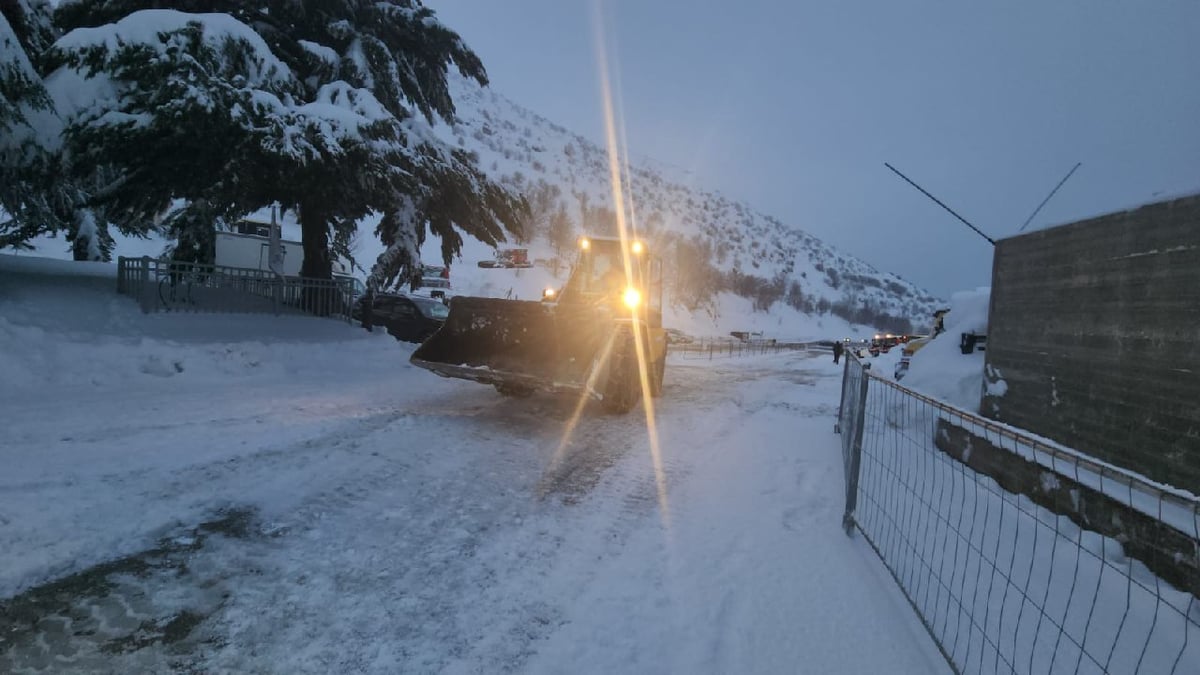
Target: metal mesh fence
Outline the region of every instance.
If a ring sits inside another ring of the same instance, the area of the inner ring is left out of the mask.
[[[354,298],[352,280],[325,280],[278,276],[271,272],[262,270],[166,261],[149,258],[122,258],[118,258],[118,292],[137,299],[144,312],[161,311],[260,313],[300,313],[349,319]]]
[[[846,363],[838,425],[842,437],[847,483],[846,529],[859,530],[883,561],[954,670],[970,673],[1200,673],[1200,501],[1022,432],[945,405],[874,375],[853,357]]]
[[[710,360],[714,359],[777,353],[787,351],[804,351],[818,348],[814,343],[795,341],[782,341],[773,339],[742,341],[723,339],[703,339],[690,342],[677,342],[668,344],[668,353],[680,355],[682,358]]]

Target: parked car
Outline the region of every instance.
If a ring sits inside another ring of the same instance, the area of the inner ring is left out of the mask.
[[[393,294],[377,294],[374,299],[372,315],[372,324],[383,327],[396,339],[420,344],[441,327],[449,313],[449,308],[440,301],[427,298]],[[352,318],[361,322],[364,297],[356,303],[352,313]]]
[[[434,299],[448,305],[449,300],[453,295],[453,291],[449,279],[438,277],[423,277],[419,286],[413,289],[408,297],[416,297]]]

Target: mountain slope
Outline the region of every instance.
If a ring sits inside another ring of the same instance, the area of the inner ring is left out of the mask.
[[[689,186],[685,172],[651,160],[631,160],[624,186],[638,234],[656,245],[668,263],[668,300],[678,306],[719,314],[723,303],[717,302],[723,290],[752,299],[757,309],[776,309],[783,304],[814,315],[832,312],[852,321],[886,329],[890,317],[923,325],[940,301],[896,274],[882,272],[851,256],[835,250],[809,234],[717,192]],[[613,202],[608,159],[605,149],[523,108],[495,92],[457,78],[452,84],[460,120],[438,130],[447,140],[478,155],[481,167],[497,179],[530,195],[534,210],[527,236],[535,248],[550,249],[548,220],[555,209],[561,207],[572,221],[574,232],[596,233],[611,226]]]

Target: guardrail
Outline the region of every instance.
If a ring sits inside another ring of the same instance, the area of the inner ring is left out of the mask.
[[[264,270],[178,262],[147,257],[137,258],[118,257],[117,291],[137,300],[143,312],[168,311],[250,313],[282,314],[287,313],[327,316],[349,320],[354,297],[353,282],[349,280],[322,280],[297,277],[283,277]]]
[[[687,343],[668,343],[668,353],[681,355],[686,358],[706,359],[710,360],[720,357],[732,357],[758,355],[788,351],[805,351],[818,348],[816,343],[802,342],[786,342],[774,340],[741,341],[731,340],[709,340],[705,339]]]
[[[944,404],[875,375],[859,359],[848,356],[836,429],[841,434],[846,480],[846,508],[843,522],[849,534],[859,531],[886,566],[954,671],[969,673],[1200,673],[1200,500],[1021,431]]]

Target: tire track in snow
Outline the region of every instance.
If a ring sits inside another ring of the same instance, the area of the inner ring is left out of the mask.
[[[554,514],[555,530],[562,533],[541,568],[526,570],[526,579],[514,592],[531,599],[535,607],[559,606],[560,623],[568,620],[570,606],[595,580],[596,568],[625,554],[631,538],[650,528],[663,531],[664,542],[669,546],[668,524],[662,519],[659,483],[653,469],[642,421],[632,423],[640,436],[588,492],[574,500],[562,499],[573,507]],[[736,405],[737,396],[725,374],[701,367],[676,371],[658,408],[662,445],[662,465],[669,518],[685,517],[684,506],[673,502],[670,496],[687,482],[698,461],[704,461],[707,446],[719,448],[738,432],[739,423],[747,423],[746,411]],[[461,663],[460,670],[489,671],[490,654],[500,640],[484,639]],[[539,617],[514,608],[512,617],[490,633],[509,635]],[[732,597],[727,605],[729,616],[737,616],[738,599]],[[524,660],[508,663],[510,670],[526,670]],[[672,391],[689,394],[681,399],[672,398]],[[560,579],[547,589],[547,577]],[[626,428],[612,433],[626,433]]]
[[[809,519],[818,517],[804,500],[823,505],[831,486],[828,456],[806,453],[802,438],[792,447],[778,445],[789,427],[811,433],[814,419],[833,413],[819,403],[824,393],[790,395],[780,390],[795,385],[811,385],[827,375],[798,375],[803,358],[774,369],[760,369],[748,375],[727,367],[696,375],[680,384],[712,383],[689,391],[690,411],[663,407],[664,461],[668,467],[668,518],[658,520],[645,465],[630,460],[619,465],[581,507],[597,511],[571,529],[599,528],[605,535],[573,550],[572,555],[587,571],[573,575],[558,572],[561,585],[579,585],[571,597],[565,624],[528,665],[529,672],[556,672],[569,663],[587,663],[592,670],[607,672],[739,672],[759,660],[746,650],[756,643],[746,630],[763,611],[749,595],[736,590],[741,582],[735,575],[758,566],[747,561],[761,537],[805,540],[815,535]],[[794,535],[780,522],[790,513],[802,527]],[[629,616],[613,625],[596,621],[596,617]],[[680,650],[659,650],[659,637]],[[738,520],[752,512],[755,523]],[[646,504],[643,508],[629,508],[629,502]],[[747,501],[756,504],[753,512],[745,509]],[[696,597],[697,589],[712,596]],[[828,520],[836,531],[837,517]],[[778,398],[794,401],[783,406]]]

